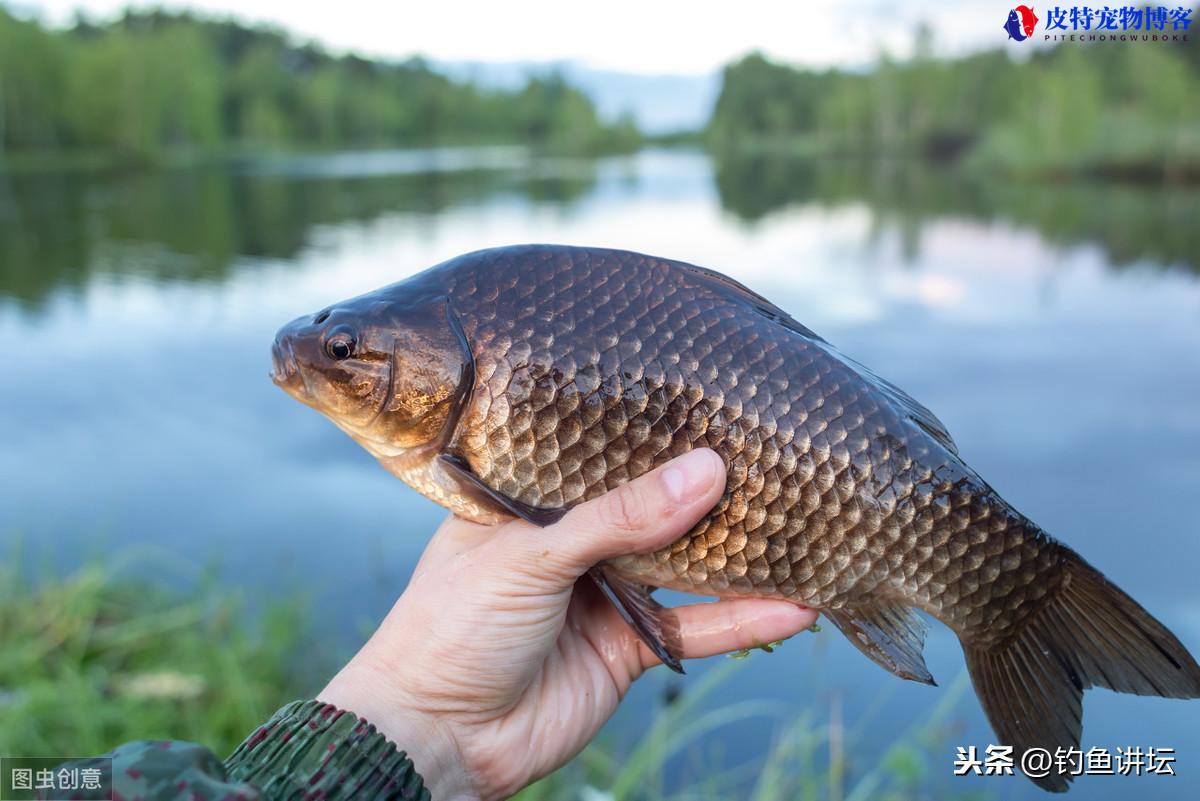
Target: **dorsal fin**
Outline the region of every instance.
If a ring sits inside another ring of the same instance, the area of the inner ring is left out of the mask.
[[[822,337],[797,321],[787,313],[767,299],[733,279],[719,272],[690,264],[678,263],[680,267],[697,278],[715,292],[735,298],[749,306],[767,318],[791,330],[817,342],[828,344]]]
[[[905,415],[954,455],[958,455],[958,448],[946,427],[934,413],[903,390],[875,373],[871,369],[840,353],[826,343],[826,350],[836,357],[856,370],[868,381],[873,384],[901,409]]]

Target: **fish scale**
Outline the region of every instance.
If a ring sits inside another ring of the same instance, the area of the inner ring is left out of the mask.
[[[679,590],[790,599],[819,608],[837,607],[873,589],[910,594],[928,610],[960,627],[993,626],[997,616],[982,614],[994,598],[979,586],[1011,591],[1038,577],[1038,531],[1010,512],[1008,522],[1033,544],[1002,564],[1013,581],[974,581],[972,569],[950,550],[966,551],[972,536],[986,543],[1008,530],[982,531],[996,501],[983,484],[960,493],[966,504],[983,495],[983,501],[948,523],[953,487],[930,483],[955,458],[879,403],[863,379],[817,346],[762,316],[752,316],[664,261],[629,254],[618,260],[583,253],[527,261],[518,254],[446,286],[472,346],[479,376],[455,441],[482,481],[534,507],[562,507],[594,498],[694,447],[713,447],[730,467],[726,495],[709,516],[678,542],[653,554],[623,558],[615,564],[628,577]],[[870,431],[904,431],[896,449],[873,453]],[[505,293],[518,286],[550,288],[533,304],[529,290],[504,304]],[[1013,595],[1013,615],[1039,592]],[[897,508],[912,503],[911,519],[892,520]],[[888,473],[890,482],[875,481],[878,472]],[[914,446],[922,461],[906,458]],[[888,549],[867,546],[887,539]]]
[[[1094,685],[1137,694],[1190,698],[1200,695],[1200,667],[1173,634],[1074,552],[1017,512],[963,461],[940,420],[907,394],[842,354],[769,301],[716,272],[673,261],[624,251],[533,245],[469,253],[394,285],[298,319],[281,330],[275,344],[276,382],[333,419],[397,476],[458,515],[486,524],[517,516],[541,526],[696,447],[713,448],[727,467],[726,490],[714,508],[681,539],[652,553],[622,556],[590,571],[597,584],[656,655],[677,670],[683,646],[676,619],[651,599],[648,588],[663,587],[724,597],[779,598],[821,609],[866,656],[901,677],[933,684],[922,657],[924,626],[913,610],[922,609],[958,634],[979,697],[1001,741],[1020,749],[1079,746],[1083,690]],[[1033,779],[1047,790],[1065,791],[1072,776],[1053,772]]]

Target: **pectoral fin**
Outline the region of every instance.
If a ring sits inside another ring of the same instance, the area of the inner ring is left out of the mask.
[[[678,624],[673,614],[650,597],[651,588],[625,579],[604,566],[596,566],[589,570],[589,574],[622,617],[663,663],[680,674],[684,672],[680,663],[682,647]],[[478,504],[543,527],[555,523],[566,514],[567,509],[536,507],[510,497],[489,486],[477,476],[465,459],[453,453],[443,453],[438,456],[441,467],[456,480],[462,491]]]
[[[860,651],[888,670],[903,678],[932,685],[937,685],[924,662],[922,654],[926,629],[924,622],[911,608],[890,601],[873,599],[867,603],[822,611]]]
[[[441,466],[457,480],[464,493],[483,506],[496,508],[506,513],[541,527],[545,527],[558,521],[566,514],[566,508],[552,508],[536,507],[507,496],[484,483],[475,473],[465,459],[453,453],[443,453],[438,456]]]
[[[626,579],[603,564],[589,569],[589,574],[624,619],[641,639],[667,667],[680,674],[684,673],[680,660],[683,655],[682,643],[678,623],[673,612],[659,604],[651,596],[652,588]]]

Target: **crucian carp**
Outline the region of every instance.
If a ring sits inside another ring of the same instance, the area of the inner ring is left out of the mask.
[[[281,328],[273,347],[276,384],[332,420],[403,481],[461,517],[487,524],[517,517],[541,525],[695,447],[713,448],[728,466],[727,489],[716,507],[679,541],[654,553],[622,557],[592,568],[592,576],[642,639],[670,666],[679,670],[679,637],[673,615],[649,597],[656,586],[715,596],[782,598],[820,610],[868,657],[902,678],[934,684],[924,662],[921,610],[949,627],[960,640],[977,695],[999,739],[1017,750],[1079,747],[1083,691],[1095,685],[1126,693],[1179,698],[1200,697],[1200,666],[1171,632],[1075,552],[1014,509],[965,463],[946,428],[925,406],[850,358],[769,301],[719,273],[679,262],[616,250],[532,245],[480,251],[455,258],[403,281],[299,318]],[[1033,780],[1047,790],[1065,791],[1071,776],[1054,773]]]

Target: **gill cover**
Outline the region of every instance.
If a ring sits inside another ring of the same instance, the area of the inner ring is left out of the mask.
[[[377,421],[365,433],[370,439],[395,447],[439,451],[449,439],[474,382],[474,360],[465,334],[446,297],[415,297],[412,302],[402,302],[389,307],[389,319],[386,323],[395,331],[391,360],[391,381]]]

